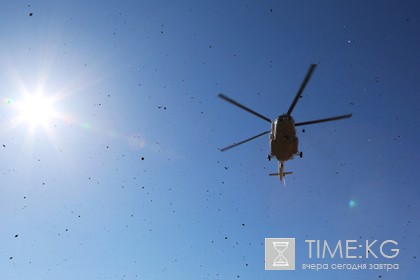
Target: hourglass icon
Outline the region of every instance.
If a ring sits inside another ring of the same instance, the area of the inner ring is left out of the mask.
[[[273,266],[289,266],[289,263],[285,256],[283,255],[286,250],[287,250],[289,243],[284,241],[282,242],[272,242],[274,249],[278,252],[278,256],[274,259]]]

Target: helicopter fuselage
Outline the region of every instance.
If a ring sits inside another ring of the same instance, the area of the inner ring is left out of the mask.
[[[278,161],[283,162],[292,159],[294,155],[298,154],[298,139],[296,135],[295,123],[292,117],[286,114],[282,114],[277,119],[272,122],[270,136],[270,154],[272,157],[276,157]]]

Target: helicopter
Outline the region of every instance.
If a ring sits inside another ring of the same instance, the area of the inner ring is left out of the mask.
[[[284,162],[293,159],[295,155],[299,155],[301,159],[303,155],[302,151],[298,151],[298,145],[299,141],[296,135],[296,127],[301,126],[350,118],[353,114],[348,114],[327,118],[296,123],[291,115],[295,107],[314,71],[317,65],[312,63],[298,91],[287,112],[279,116],[273,121],[267,117],[243,105],[221,93],[217,95],[222,99],[270,123],[271,123],[271,129],[269,130],[242,141],[220,149],[223,152],[265,135],[269,133],[270,153],[267,157],[269,161],[273,158],[275,158],[279,161],[278,173],[271,173],[270,176],[278,176],[280,180],[285,184],[285,176],[294,173],[284,171]]]

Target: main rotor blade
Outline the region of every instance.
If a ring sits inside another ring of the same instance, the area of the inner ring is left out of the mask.
[[[248,108],[232,99],[228,97],[221,93],[217,96],[232,104],[240,108],[245,110],[250,113],[255,115],[264,120],[271,123],[271,120],[268,118]]]
[[[311,64],[309,69],[306,75],[304,80],[301,85],[290,107],[288,111],[287,110],[287,115],[289,115],[290,116],[293,110],[301,95],[304,89],[312,74],[316,66],[316,64]]]
[[[299,126],[312,124],[324,122],[333,121],[342,119],[349,118],[353,115],[351,114],[345,114],[347,115],[343,115],[329,118],[316,120],[303,122],[296,123],[295,126]]]
[[[223,152],[225,151],[238,146],[252,140],[269,133],[272,130],[269,130],[250,138],[245,140],[238,143],[233,144],[224,148],[223,148],[219,150]]]

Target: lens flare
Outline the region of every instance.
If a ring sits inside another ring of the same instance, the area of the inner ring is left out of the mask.
[[[4,100],[4,103],[7,105],[13,105],[13,103],[14,103],[12,99],[8,97],[7,96]]]
[[[357,206],[357,202],[355,200],[351,199],[349,202],[349,207],[351,208],[355,208]]]
[[[82,124],[83,128],[88,129],[92,128],[91,127],[91,125],[87,122],[85,122]]]

